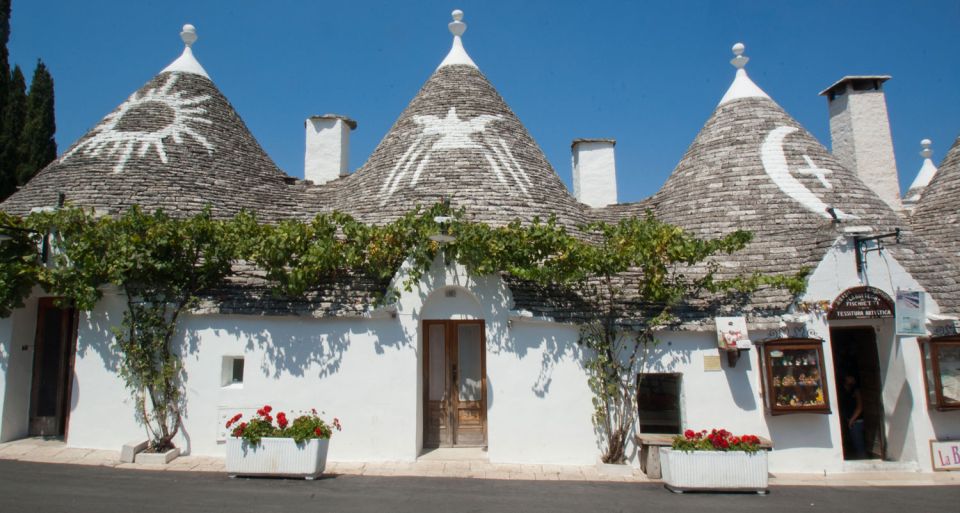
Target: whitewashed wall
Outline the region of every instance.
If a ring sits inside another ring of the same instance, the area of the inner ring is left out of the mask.
[[[737,434],[749,433],[754,435],[762,426],[762,402],[758,401],[756,393],[759,377],[754,351],[746,352],[734,366],[730,367],[724,354],[721,358],[721,369],[717,371],[705,371],[704,358],[720,356],[715,332],[689,332],[662,332],[657,334],[659,343],[651,354],[645,367],[647,372],[660,373],[682,373],[681,398],[682,421],[685,429],[699,430],[703,429],[724,428]]]
[[[18,439],[27,435],[29,424],[29,414],[37,309],[36,292],[25,301],[25,307],[14,311],[9,317],[0,319],[0,442]]]
[[[114,341],[111,328],[120,324],[126,307],[125,298],[114,289],[109,289],[93,311],[80,313],[70,408],[66,439],[69,446],[78,447],[117,450],[126,442],[147,439],[146,431],[137,420],[135,404],[117,372],[119,361],[113,346]]]
[[[492,462],[523,463],[592,464],[600,454],[591,421],[592,405],[576,327],[522,317],[512,310],[512,294],[498,277],[472,278],[460,267],[438,264],[409,292],[403,292],[395,308],[372,312],[369,317],[336,319],[209,315],[184,317],[180,328],[185,366],[187,407],[179,445],[192,454],[222,455],[223,421],[239,411],[250,417],[256,408],[269,403],[277,410],[319,409],[342,420],[344,431],[336,434],[329,453],[333,461],[414,460],[422,449],[422,319],[484,319],[487,334],[488,454]],[[769,460],[773,472],[835,472],[844,470],[828,323],[822,317],[810,316],[803,328],[826,339],[824,350],[829,395],[835,414],[770,416],[763,410],[757,350],[748,351],[732,369],[722,357],[721,371],[705,371],[704,356],[718,356],[714,331],[659,333],[661,342],[645,365],[649,372],[682,372],[682,411],[684,427],[695,429],[725,428],[731,431],[771,437],[777,445]],[[77,447],[117,449],[124,443],[147,436],[136,419],[129,395],[117,373],[109,328],[119,323],[125,306],[122,296],[110,291],[93,313],[81,314],[67,444]],[[894,336],[892,321],[844,322],[848,325],[874,326],[878,332],[889,457],[929,470],[928,439],[960,436],[960,427],[951,414],[927,410],[916,338]],[[25,435],[33,351],[18,351],[23,341],[32,349],[36,310],[35,301],[0,323],[0,436],[7,440]],[[845,289],[859,285],[851,244],[840,239],[812,274],[805,301],[832,300]],[[893,294],[897,288],[920,288],[889,253],[870,253],[865,283]],[[244,384],[223,386],[223,357],[245,357]],[[752,340],[767,338],[770,333],[750,333]],[[928,300],[929,311],[937,312],[937,305]]]
[[[460,265],[444,266],[439,260],[412,293],[403,293],[398,304],[397,315],[405,333],[411,334],[420,348],[423,341],[419,327],[423,319],[485,319],[487,346],[488,457],[492,462],[592,464],[598,456],[591,420],[592,404],[586,376],[579,361],[577,345],[578,331],[576,327],[528,320],[511,319],[512,295],[503,282],[497,277],[470,277]],[[422,436],[422,412],[418,410],[418,432]],[[446,290],[455,290],[456,298],[446,297]],[[401,272],[398,282],[405,278]]]
[[[345,429],[334,434],[329,455],[332,460],[357,461],[407,460],[416,457],[417,350],[394,319],[327,319],[238,316],[191,316],[183,322],[187,343],[184,360],[187,379],[187,411],[184,419],[186,443],[193,454],[221,455],[225,419],[240,411],[248,420],[260,406],[270,404],[277,411],[298,412],[316,408],[328,422],[337,416]],[[222,386],[222,359],[226,356],[244,356],[245,366],[242,385]]]
[[[841,470],[843,463],[839,413],[833,368],[832,347],[829,335],[830,327],[864,326],[874,328],[879,353],[888,459],[915,465],[921,470],[931,470],[928,440],[957,432],[944,427],[950,423],[941,423],[937,430],[933,419],[940,417],[937,412],[930,412],[927,407],[924,391],[922,363],[916,337],[895,335],[894,319],[858,321],[827,321],[823,315],[813,315],[805,326],[826,339],[824,350],[825,364],[829,374],[828,388],[834,413],[827,417],[832,455],[827,470]],[[832,301],[847,288],[865,285],[881,289],[894,298],[898,289],[922,290],[921,286],[909,275],[888,250],[868,253],[864,276],[858,279],[852,239],[844,238],[837,240],[810,277],[804,301]],[[926,299],[927,313],[938,313],[939,309],[935,301],[928,295]]]
[[[578,328],[515,320],[509,330],[508,347],[491,347],[489,341],[487,354],[489,414],[489,456],[491,461],[510,463],[593,464],[600,455],[592,425],[592,396],[582,364],[582,354],[577,344]]]
[[[726,357],[718,351],[715,331],[689,332],[658,332],[660,342],[646,366],[648,372],[683,373],[681,388],[681,411],[683,428],[697,430],[723,428],[737,435],[750,434],[771,438],[776,446],[769,459],[771,472],[811,472],[822,471],[824,463],[836,458],[836,453],[831,447],[831,433],[827,416],[803,414],[774,417],[766,414],[761,391],[759,354],[755,348],[742,355],[732,368]],[[720,356],[721,370],[706,370],[704,358]],[[751,339],[761,338],[761,334],[750,333]]]
[[[390,310],[375,311],[367,318],[321,319],[316,318],[207,315],[183,317],[180,329],[186,377],[186,407],[183,431],[176,444],[192,455],[222,455],[225,419],[240,411],[248,419],[261,405],[270,404],[276,411],[307,410],[314,407],[340,419],[345,429],[335,434],[329,452],[332,461],[415,460],[422,447],[422,374],[420,322],[425,319],[485,319],[487,340],[488,430],[490,461],[593,464],[598,453],[590,419],[591,397],[579,358],[576,327],[531,321],[510,321],[511,294],[499,278],[469,278],[461,267],[438,265],[410,292],[403,292],[392,315]],[[117,449],[125,442],[145,438],[145,430],[137,424],[129,395],[116,373],[116,359],[109,350],[109,326],[120,321],[124,305],[120,295],[108,295],[92,314],[81,318],[68,442],[70,446]],[[222,383],[224,357],[244,357],[245,365],[242,385]]]

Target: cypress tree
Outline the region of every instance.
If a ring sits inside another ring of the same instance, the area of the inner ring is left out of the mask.
[[[4,120],[10,80],[10,72],[7,45],[9,39],[10,31],[11,0],[0,0],[0,131],[5,125]],[[1,193],[7,179],[6,175],[0,175],[0,191]],[[6,153],[3,144],[2,137],[2,133],[0,133],[0,155]]]
[[[2,125],[0,125],[0,202],[15,191],[17,184],[16,175],[18,163],[22,160],[20,140],[25,121],[27,102],[25,79],[19,66],[15,66],[9,86],[9,90]]]
[[[56,158],[57,149],[54,137],[55,131],[54,98],[54,85],[52,77],[43,63],[38,60],[27,98],[27,104],[24,127],[20,139],[20,148],[22,159],[18,165],[16,174],[18,185],[23,185],[28,181],[40,170]]]

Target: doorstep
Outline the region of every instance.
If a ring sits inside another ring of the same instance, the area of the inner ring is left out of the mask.
[[[418,456],[417,461],[489,461],[486,449],[482,447],[469,447],[465,448],[455,447],[453,448],[440,448],[424,449],[422,453]]]

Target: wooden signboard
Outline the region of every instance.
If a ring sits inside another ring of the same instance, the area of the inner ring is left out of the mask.
[[[842,292],[833,303],[828,316],[828,320],[863,319],[894,318],[894,301],[883,291],[873,287],[854,287]]]
[[[933,468],[936,471],[960,471],[960,440],[944,441],[931,440],[930,443]]]

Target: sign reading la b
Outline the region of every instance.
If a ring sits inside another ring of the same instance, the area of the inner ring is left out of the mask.
[[[933,470],[960,470],[960,440],[948,441],[942,441],[930,440]]]

